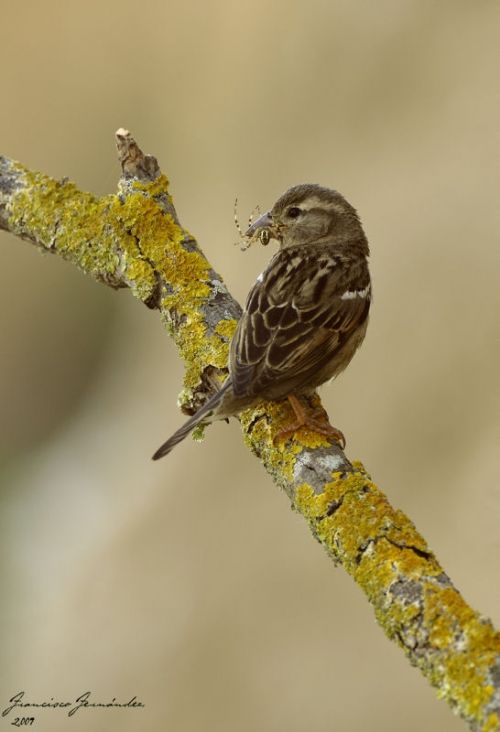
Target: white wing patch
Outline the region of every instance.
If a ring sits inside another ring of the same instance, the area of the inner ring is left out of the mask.
[[[341,296],[340,300],[348,300],[358,298],[364,298],[368,297],[371,289],[371,285],[369,283],[366,288],[363,290],[352,291],[348,290],[344,292]]]

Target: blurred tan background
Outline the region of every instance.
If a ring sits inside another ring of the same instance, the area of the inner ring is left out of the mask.
[[[308,180],[336,187],[358,208],[371,244],[375,298],[367,341],[346,373],[322,394],[332,417],[348,438],[348,456],[362,459],[394,504],[409,513],[471,605],[500,623],[500,497],[497,448],[500,434],[499,67],[500,3],[422,0],[245,2],[46,2],[4,3],[2,8],[0,152],[57,177],[67,176],[100,195],[114,190],[118,175],[113,134],[120,125],[129,128],[169,175],[178,212],[240,302],[271,254],[264,248],[242,253],[234,246],[233,201],[238,194],[241,220],[257,204],[268,207],[287,186]],[[182,367],[157,317],[124,292],[116,293],[87,279],[64,263],[0,232],[0,340],[2,598],[0,704],[21,689],[29,700],[71,699],[90,688],[96,701],[140,697],[145,710],[82,711],[69,720],[61,710],[37,712],[37,730],[303,731],[452,731],[464,728],[376,626],[370,606],[350,579],[330,562],[241,441],[237,423],[214,425],[201,445],[188,440],[159,465],[149,461],[153,450],[182,422],[175,401],[182,382]]]

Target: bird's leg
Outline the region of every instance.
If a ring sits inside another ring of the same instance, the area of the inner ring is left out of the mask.
[[[287,398],[293,410],[295,417],[295,421],[290,423],[276,434],[274,441],[284,437],[288,437],[300,429],[305,428],[313,432],[324,435],[340,445],[343,450],[345,447],[345,438],[342,432],[330,424],[325,410],[321,408],[309,415],[301,403],[298,397],[291,393]]]

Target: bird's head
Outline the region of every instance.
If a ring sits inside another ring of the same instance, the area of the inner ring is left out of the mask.
[[[249,241],[259,240],[264,245],[276,240],[282,248],[299,245],[326,242],[338,245],[359,242],[359,246],[368,253],[368,245],[355,209],[337,191],[314,184],[300,184],[289,189],[277,200],[272,209],[259,217],[245,233],[245,238]]]

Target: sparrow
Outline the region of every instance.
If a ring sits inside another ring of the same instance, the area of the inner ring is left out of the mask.
[[[233,416],[263,400],[288,400],[296,418],[281,434],[292,434],[302,426],[330,437],[344,446],[345,441],[341,432],[329,424],[324,411],[321,420],[304,408],[300,398],[307,398],[319,386],[337,376],[349,363],[365,336],[371,299],[371,284],[368,266],[369,246],[356,211],[338,191],[315,184],[300,184],[287,190],[268,211],[255,220],[244,234],[246,242],[275,243],[280,247],[267,267],[258,277],[247,298],[245,307],[230,345],[229,376],[218,391],[154,453],[154,461],[165,456],[198,425]]]

